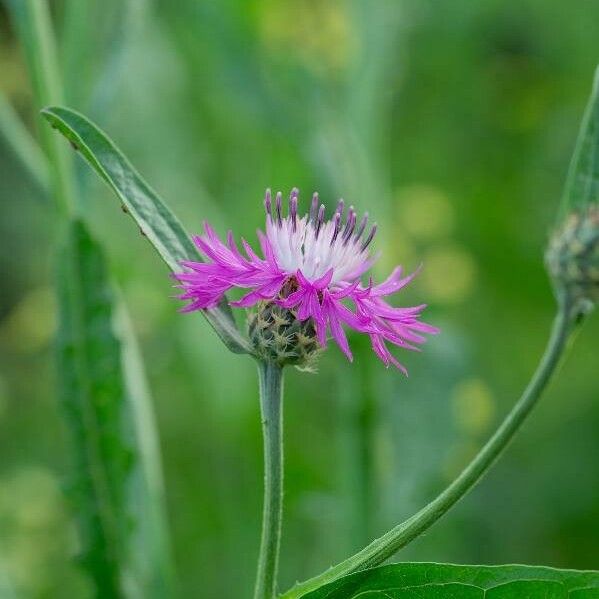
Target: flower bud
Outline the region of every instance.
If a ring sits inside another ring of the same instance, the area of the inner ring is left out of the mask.
[[[590,204],[585,207],[580,207],[570,213],[562,224],[552,235],[546,254],[546,264],[558,293],[565,293],[569,300],[580,306],[590,306],[599,301],[599,204]]]
[[[293,365],[304,370],[313,370],[316,360],[322,349],[317,340],[313,320],[309,318],[303,321],[298,320],[292,310],[284,308],[271,301],[266,301],[258,303],[248,316],[249,337],[257,355],[264,360],[273,361],[280,365]]]

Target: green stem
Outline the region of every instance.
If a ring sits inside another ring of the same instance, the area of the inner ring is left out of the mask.
[[[567,302],[563,302],[555,319],[551,335],[544,354],[537,369],[521,397],[491,438],[472,461],[452,483],[435,499],[421,510],[354,555],[320,575],[298,585],[280,596],[285,599],[299,598],[305,594],[350,573],[379,565],[424,532],[442,516],[472,488],[495,462],[524,422],[546,387],[558,364],[571,331],[571,318],[570,307]]]
[[[43,0],[12,0],[10,4],[20,38],[25,50],[35,101],[38,108],[62,103],[62,89],[56,55],[55,41],[47,1]],[[75,208],[72,165],[71,157],[48,128],[44,126],[40,128],[41,142],[49,163],[50,184],[58,207],[62,216],[70,216]]]
[[[0,91],[0,137],[4,137],[8,146],[19,160],[27,172],[43,193],[47,192],[49,185],[48,166],[46,157],[38,144],[4,94]]]
[[[262,534],[255,589],[254,599],[271,599],[275,596],[281,531],[283,488],[283,445],[282,422],[282,399],[283,381],[282,368],[271,362],[260,362],[259,368],[261,416],[264,445],[264,494]]]

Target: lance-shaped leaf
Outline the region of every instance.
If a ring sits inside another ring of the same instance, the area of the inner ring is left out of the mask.
[[[59,395],[66,414],[74,458],[71,493],[81,545],[81,560],[96,585],[98,597],[121,597],[135,589],[144,597],[166,597],[167,580],[155,581],[169,571],[163,540],[155,534],[155,520],[161,513],[150,504],[156,501],[156,493],[149,493],[150,470],[156,467],[155,459],[149,454],[139,435],[148,434],[147,418],[139,423],[141,394],[138,369],[123,374],[123,364],[130,362],[131,348],[118,337],[113,326],[114,297],[107,279],[107,271],[102,252],[80,221],[70,223],[58,261],[57,282],[59,304],[58,361]],[[144,537],[143,545],[135,540]]]
[[[144,597],[148,599],[164,599],[170,597],[174,582],[174,575],[166,512],[161,461],[159,443],[149,389],[141,355],[125,303],[119,300],[116,311],[115,328],[121,347],[121,362],[127,397],[125,409],[125,420],[130,430],[131,442],[137,456],[128,487],[128,509],[134,519],[134,525],[129,542],[129,560],[139,587],[144,589]]]
[[[562,212],[560,218],[576,209],[583,208],[592,203],[599,204],[599,66],[596,71],[591,94],[583,117],[574,152],[569,168],[562,205]]]
[[[302,596],[302,599],[351,599],[361,597],[371,599],[438,599],[447,598],[480,599],[521,599],[525,598],[564,599],[596,599],[599,595],[599,572],[587,571],[561,570],[543,567],[514,565],[498,566],[469,566],[429,563],[402,563],[365,570],[345,577]]]
[[[108,136],[84,116],[69,109],[58,107],[50,107],[41,111],[47,120],[66,137],[95,171],[115,192],[125,210],[134,218],[142,233],[152,244],[172,271],[181,271],[180,262],[186,260],[201,260],[190,237],[177,218],[137,172]],[[242,353],[250,351],[247,340],[242,337],[237,328],[227,302],[223,300],[217,308],[202,311],[228,348],[235,352]]]

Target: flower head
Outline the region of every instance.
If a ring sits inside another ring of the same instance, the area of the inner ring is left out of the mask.
[[[546,254],[546,263],[558,294],[566,294],[574,304],[576,308],[585,311],[599,301],[599,204],[592,203],[587,206],[574,209],[564,220],[550,238],[550,242]]]
[[[439,329],[418,320],[425,306],[393,307],[385,299],[410,283],[416,273],[403,277],[401,267],[397,267],[383,283],[376,285],[370,280],[366,284],[361,279],[376,259],[369,250],[378,226],[368,227],[368,214],[359,219],[352,206],[346,213],[343,200],[339,201],[332,217],[325,221],[325,206],[319,203],[318,194],[314,194],[309,212],[303,216],[298,215],[298,192],[295,188],[290,194],[287,215],[283,215],[281,192],[273,199],[268,189],[265,196],[266,234],[257,231],[263,257],[258,256],[245,240],[241,241],[244,252],[240,251],[230,230],[225,244],[206,222],[204,236],[194,237],[194,243],[209,262],[186,261],[181,264],[186,270],[175,275],[183,291],[180,299],[189,300],[184,312],[214,307],[228,290],[234,287],[248,289],[248,293],[231,305],[246,308],[258,306],[259,312],[250,319],[250,333],[267,329],[269,334],[251,338],[261,356],[285,363],[304,364],[306,356],[300,353],[301,347],[326,347],[329,334],[351,361],[352,355],[343,326],[368,335],[374,351],[387,366],[391,364],[406,372],[388,348],[388,344],[412,350],[425,341],[424,334],[435,334]]]

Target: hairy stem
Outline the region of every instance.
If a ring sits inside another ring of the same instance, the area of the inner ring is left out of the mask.
[[[564,301],[558,311],[546,349],[537,369],[521,397],[491,438],[459,476],[435,499],[413,516],[398,525],[354,555],[323,573],[305,582],[298,584],[280,597],[287,599],[299,598],[305,594],[350,573],[379,565],[424,532],[442,516],[474,486],[494,463],[520,428],[545,389],[559,362],[572,328],[569,304]]]
[[[271,362],[260,362],[259,367],[261,415],[264,445],[264,494],[262,534],[254,597],[256,599],[271,599],[275,596],[281,531],[283,487],[283,454],[282,409],[283,376],[281,367]]]

